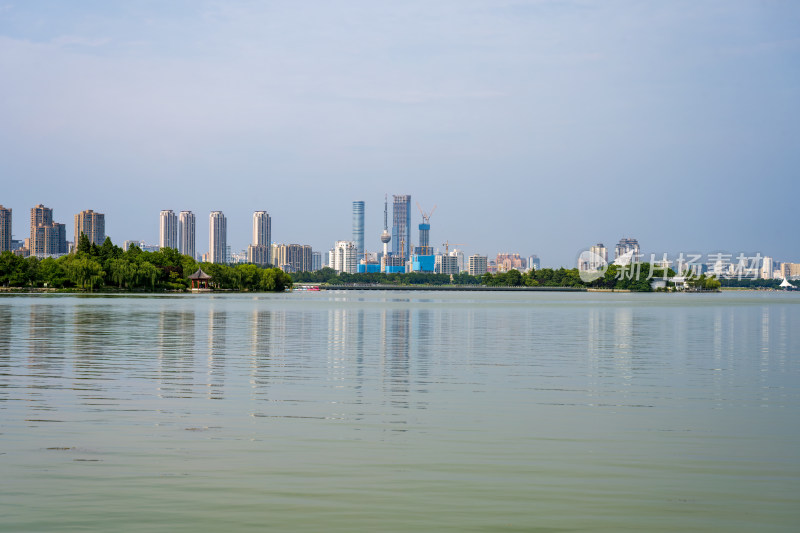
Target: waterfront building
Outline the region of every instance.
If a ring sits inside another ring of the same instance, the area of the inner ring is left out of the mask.
[[[256,246],[261,245],[267,247],[267,263],[271,262],[270,252],[271,250],[271,218],[266,211],[255,211],[253,215],[253,237],[252,244]]]
[[[406,273],[406,267],[405,262],[402,256],[389,254],[381,257],[381,272],[390,273]]]
[[[760,277],[763,279],[773,279],[774,266],[774,262],[772,257],[764,256],[762,262],[760,273]]]
[[[603,243],[598,243],[590,248],[591,258],[589,261],[588,270],[600,270],[608,264],[608,251]]]
[[[247,262],[258,265],[269,265],[270,247],[261,244],[255,245],[250,244],[247,249]]]
[[[196,243],[195,220],[195,216],[192,211],[181,211],[179,215],[178,225],[179,235],[178,249],[181,254],[189,256],[196,260]]]
[[[31,209],[30,216],[30,236],[27,247],[31,256],[44,255],[45,246],[44,242],[37,242],[37,227],[47,225],[51,225],[53,221],[53,209],[39,204]]]
[[[469,256],[468,263],[468,271],[469,275],[474,276],[481,276],[487,272],[488,262],[487,256],[476,255]]]
[[[312,267],[312,263],[313,251],[311,245],[289,244],[274,244],[272,247],[272,262],[274,266],[288,273],[296,272],[311,271]]]
[[[123,251],[128,251],[131,246],[137,246],[140,250],[148,252],[157,252],[161,248],[157,245],[148,244],[144,241],[140,240],[125,240],[123,243]]]
[[[785,262],[781,264],[780,269],[781,277],[784,279],[795,279],[800,278],[800,263],[791,263]]]
[[[66,237],[66,228],[64,224],[53,222],[47,225],[41,224],[35,228],[33,241],[35,248],[29,252],[37,257],[49,257],[62,255],[67,252]]]
[[[353,234],[352,239],[356,246],[356,252],[358,257],[363,256],[365,249],[364,235],[365,217],[365,201],[354,201],[352,205],[352,232]]]
[[[12,209],[4,207],[0,204],[0,253],[6,251],[12,251]]]
[[[263,246],[266,250],[266,259],[264,263],[257,263],[260,264],[268,264],[273,262],[273,259],[271,255],[272,248],[271,243],[271,218],[266,211],[255,211],[253,215],[253,246]]]
[[[333,251],[333,268],[338,272],[353,273],[357,273],[358,259],[356,244],[351,241],[337,241],[334,246]]]
[[[435,270],[435,257],[433,254],[425,255],[421,255],[413,254],[411,262],[411,272],[428,272],[433,273]]]
[[[160,249],[169,248],[178,249],[177,224],[177,217],[173,210],[161,210],[160,215],[159,244]]]
[[[637,239],[622,237],[615,248],[615,263],[619,260],[621,264],[629,264],[632,262],[639,262],[641,256],[640,253],[640,247]]]
[[[438,254],[435,259],[434,271],[437,273],[454,275],[459,273],[458,266],[457,257],[449,254]]]
[[[73,241],[77,244],[81,235],[86,235],[90,243],[100,247],[105,240],[105,221],[104,214],[95,212],[92,210],[84,210],[74,216],[75,237]]]
[[[525,267],[524,259],[522,259],[519,253],[498,253],[495,262],[498,272],[507,272],[513,269],[520,271],[523,271]]]
[[[322,267],[322,252],[316,252],[312,251],[311,266],[311,271],[319,271]]]
[[[540,269],[540,260],[538,256],[536,255],[532,255],[528,257],[527,262],[527,270],[536,270]],[[606,258],[607,260],[607,256],[606,254]]]
[[[467,271],[466,257],[462,249],[455,248],[450,251],[450,255],[455,256],[457,261],[457,267],[459,273]]]
[[[28,254],[38,257],[58,256],[67,253],[66,234],[66,228],[64,224],[57,223],[53,221],[52,209],[40,204],[31,209],[31,234],[27,244]]]
[[[227,223],[226,218],[221,211],[214,211],[210,213],[209,222],[209,250],[208,254],[209,262],[214,263],[225,263],[227,258]]]
[[[358,273],[381,273],[381,262],[379,258],[380,253],[374,252],[365,252],[358,262]]]
[[[404,261],[409,258],[411,249],[410,234],[411,211],[410,207],[411,195],[393,195],[393,222],[391,239],[392,243],[392,251],[394,255],[398,255],[402,257]]]

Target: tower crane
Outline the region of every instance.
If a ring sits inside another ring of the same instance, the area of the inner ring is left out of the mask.
[[[456,246],[460,245],[463,246],[467,244],[465,243],[451,243],[447,241],[441,245],[445,246],[445,255],[449,255],[449,246],[451,245]]]
[[[418,202],[416,202],[416,204],[421,214],[424,223],[429,225],[429,221],[437,206],[435,204],[434,207],[427,213],[425,213]]]

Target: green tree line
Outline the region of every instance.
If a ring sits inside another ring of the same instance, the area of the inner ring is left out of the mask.
[[[610,265],[602,276],[590,282],[585,282],[581,279],[578,269],[561,268],[557,269],[543,268],[523,273],[517,270],[500,273],[487,273],[479,277],[473,276],[463,273],[452,276],[444,274],[422,273],[404,273],[400,274],[370,273],[353,274],[339,273],[327,267],[315,272],[303,272],[293,274],[294,282],[300,282],[336,285],[343,284],[439,285],[479,285],[501,287],[562,287],[628,290],[639,292],[652,292],[651,280],[664,278],[664,269],[645,262],[627,266]],[[692,288],[703,290],[714,290],[719,288],[718,280],[704,275],[691,282]],[[666,277],[673,277],[676,273],[671,269],[667,269]]]
[[[176,249],[167,248],[154,252],[146,252],[133,245],[125,252],[108,238],[100,247],[90,243],[85,235],[81,235],[76,252],[56,258],[21,257],[9,252],[0,253],[0,286],[21,287],[50,287],[59,289],[143,291],[147,292],[187,290],[192,285],[187,277],[200,268],[210,275],[214,286],[221,289],[244,291],[267,291],[280,292],[292,286],[292,277],[277,268],[263,268],[252,264],[226,265],[197,262],[189,256],[180,254]]]

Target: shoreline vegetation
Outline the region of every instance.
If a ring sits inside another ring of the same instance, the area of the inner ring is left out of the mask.
[[[589,290],[601,292],[654,292],[651,281],[675,276],[675,272],[669,268],[665,273],[663,268],[647,263],[641,263],[628,266],[610,265],[602,276],[590,282],[583,281],[577,268],[573,269],[560,268],[556,269],[543,268],[522,273],[516,270],[496,274],[488,273],[481,276],[473,276],[463,273],[453,275],[428,273],[409,273],[401,274],[367,273],[355,274],[339,273],[327,266],[319,271],[294,273],[292,277],[295,284],[343,287],[354,286],[398,287],[435,287],[446,286],[461,287],[465,290],[477,290],[470,287],[482,287],[488,289],[556,289]],[[702,275],[688,282],[692,291],[718,291],[720,286],[716,278]],[[674,284],[667,283],[667,288],[658,290],[674,290]]]
[[[445,290],[511,290],[516,289],[545,290],[562,289],[604,292],[653,292],[651,281],[675,276],[675,272],[646,263],[624,266],[610,265],[603,275],[590,282],[582,281],[578,269],[538,269],[523,273],[516,270],[473,277],[465,273],[453,275],[417,272],[400,274],[368,273],[356,274],[340,273],[327,267],[315,272],[286,273],[275,267],[250,264],[229,265],[198,262],[172,248],[166,248],[156,252],[146,252],[133,245],[125,252],[108,238],[100,247],[92,243],[82,234],[76,252],[56,258],[21,257],[9,252],[0,253],[0,290],[7,292],[31,291],[40,292],[98,292],[120,293],[189,292],[192,286],[188,277],[200,268],[212,277],[212,289],[227,292],[281,292],[292,289],[294,285],[318,285],[324,288],[346,288],[360,286],[396,288],[449,287]],[[776,289],[781,280],[718,280],[712,276],[701,275],[688,282],[690,291],[717,291],[724,287]],[[676,288],[670,282],[655,291],[672,291]]]
[[[108,237],[100,247],[90,243],[85,235],[81,235],[76,252],[56,258],[19,257],[10,252],[0,253],[0,286],[9,288],[63,292],[92,292],[96,291],[122,293],[143,292],[189,292],[192,287],[188,277],[200,268],[212,277],[212,284],[215,289],[234,291],[282,292],[292,287],[292,278],[280,269],[249,264],[241,264],[233,266],[200,262],[171,248],[166,248],[156,252],[146,252],[133,245],[126,252],[113,244]]]

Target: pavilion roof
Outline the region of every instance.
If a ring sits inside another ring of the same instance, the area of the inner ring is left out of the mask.
[[[198,280],[210,280],[212,277],[203,271],[202,269],[198,268],[198,270],[194,273],[189,276],[189,279]]]

